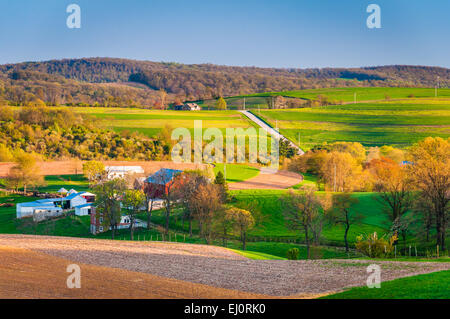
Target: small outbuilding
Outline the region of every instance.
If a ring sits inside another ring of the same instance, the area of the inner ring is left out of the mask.
[[[78,216],[87,216],[93,214],[95,214],[95,206],[91,203],[85,203],[87,204],[80,205],[75,207],[75,215]]]

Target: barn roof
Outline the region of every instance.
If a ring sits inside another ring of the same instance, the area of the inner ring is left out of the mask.
[[[170,169],[162,168],[154,174],[147,178],[146,181],[148,183],[161,185],[165,185],[173,179],[174,177],[182,172],[181,170]]]

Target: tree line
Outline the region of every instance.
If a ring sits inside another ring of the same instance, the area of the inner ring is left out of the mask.
[[[8,162],[15,161],[17,152],[23,151],[42,159],[68,159],[77,158],[82,160],[101,159],[112,159],[125,160],[129,159],[144,160],[160,160],[168,157],[169,147],[166,142],[158,138],[151,139],[136,132],[131,133],[127,132],[118,133],[105,129],[99,128],[94,119],[87,116],[76,114],[69,109],[57,109],[46,107],[25,107],[15,111],[9,106],[0,106],[0,162]]]
[[[292,69],[220,66],[210,64],[190,65],[104,58],[92,58],[88,59],[71,59],[0,65],[0,102],[16,105],[43,105],[107,106],[130,107],[163,108],[168,104],[177,101],[190,101],[265,92],[338,87],[348,86],[357,87],[377,86],[382,87],[435,87],[437,75],[441,80],[441,87],[449,87],[450,71],[445,68],[413,66],[389,66],[345,69],[341,68],[306,69]],[[162,101],[160,91],[168,92],[166,104]]]

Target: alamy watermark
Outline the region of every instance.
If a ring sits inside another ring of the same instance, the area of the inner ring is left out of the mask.
[[[79,5],[75,4],[71,4],[67,6],[66,11],[69,15],[66,20],[66,24],[69,29],[80,29],[81,27],[81,9]]]
[[[367,273],[370,274],[367,279],[367,287],[370,288],[381,288],[381,269],[380,265],[372,264],[367,267]]]
[[[380,29],[381,27],[381,9],[379,5],[375,4],[371,4],[366,8],[367,13],[372,13],[367,17],[366,24],[369,29],[375,29],[373,28]]]
[[[225,139],[221,129],[215,128],[207,128],[203,133],[203,124],[201,120],[194,120],[194,137],[192,138],[190,129],[184,128],[177,128],[172,131],[171,139],[178,142],[172,149],[171,154],[172,161],[176,163],[247,163],[256,163],[267,165],[269,169],[278,170],[279,166],[279,139],[267,133],[267,131],[261,128],[257,130],[253,127],[245,129],[241,128],[226,128]],[[204,142],[209,142],[203,147]]]
[[[66,271],[71,274],[67,277],[66,283],[67,287],[67,288],[72,289],[76,288],[79,289],[81,288],[81,269],[79,265],[75,264],[70,264],[69,266],[68,264]]]

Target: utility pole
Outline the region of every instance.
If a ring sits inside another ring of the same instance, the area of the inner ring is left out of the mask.
[[[226,183],[226,173],[227,175],[226,170],[226,163],[224,163],[224,179]]]
[[[244,96],[243,105],[243,109],[246,110],[246,100]]]
[[[435,97],[439,96],[438,95],[439,84],[441,84],[439,82],[440,78],[441,77],[437,76],[437,83],[435,91]]]

